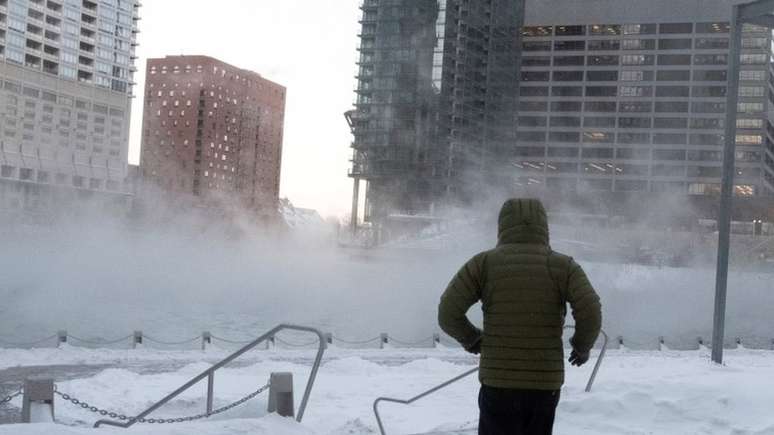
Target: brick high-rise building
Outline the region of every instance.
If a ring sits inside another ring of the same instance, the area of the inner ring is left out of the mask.
[[[241,206],[258,211],[276,210],[278,200],[286,88],[265,79],[256,73],[238,68],[206,56],[169,56],[159,59],[148,59],[142,139],[141,166],[143,179],[168,192],[190,194],[208,199],[220,198],[238,202]]]

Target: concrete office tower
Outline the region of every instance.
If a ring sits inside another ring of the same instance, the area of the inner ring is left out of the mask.
[[[198,196],[204,199],[239,200],[239,205],[261,213],[276,213],[278,202],[286,89],[253,72],[237,68],[212,58],[203,56],[169,56],[159,59],[148,59],[142,137],[141,168],[144,182],[154,184],[168,192]]]
[[[64,186],[93,191],[122,192],[126,173],[129,129],[139,2],[134,0],[0,0],[0,157],[0,181],[6,186],[15,183],[55,186]]]
[[[643,192],[671,192],[695,195],[719,194],[726,105],[729,28],[732,0],[583,0],[544,0],[527,2],[525,21],[518,121],[518,160],[515,164],[521,186],[547,187],[546,191]],[[735,194],[742,196],[771,195],[774,191],[774,154],[772,116],[772,95],[771,30],[749,25],[744,28],[739,93]]]
[[[475,2],[455,0],[365,0],[362,4],[362,18],[356,108],[347,114],[354,136],[353,165],[349,175],[354,179],[353,206],[353,222],[357,221],[361,181],[366,181],[364,219],[378,221],[392,215],[412,214],[427,215],[442,205],[467,203],[480,195],[482,186],[511,182],[516,129],[514,120],[517,108],[519,56],[519,33],[523,12],[522,1],[506,0]]]

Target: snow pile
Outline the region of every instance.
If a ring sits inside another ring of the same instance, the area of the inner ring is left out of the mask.
[[[591,394],[582,391],[593,367],[569,368],[557,416],[556,433],[570,435],[639,433],[678,434],[774,434],[774,414],[770,413],[771,393],[774,389],[774,351],[728,350],[725,366],[712,365],[705,350],[651,352],[615,350],[609,352]],[[361,351],[359,356],[335,349],[321,369],[302,424],[266,414],[266,395],[205,422],[163,426],[138,425],[127,432],[157,435],[185,434],[361,435],[378,433],[371,407],[373,400],[380,396],[409,398],[471,368],[473,361],[461,351],[445,349],[426,353],[391,351]],[[57,383],[59,389],[91,403],[129,413],[137,413],[205,368],[207,364],[196,362],[169,373],[140,374],[122,367],[105,370],[92,377]],[[473,375],[408,407],[385,403],[381,408],[386,428],[390,434],[408,434],[476,428],[478,380]],[[222,370],[215,376],[216,407],[238,399],[263,384],[273,371],[291,371],[295,374],[296,403],[300,402],[312,354],[306,350],[263,359],[258,356],[247,365]],[[57,399],[57,421],[74,426],[28,425],[0,425],[0,434],[14,435],[128,433],[120,429],[89,429],[96,416]],[[204,407],[205,386],[190,391],[160,410],[155,417],[175,417],[199,413]],[[12,405],[20,406],[19,398]]]

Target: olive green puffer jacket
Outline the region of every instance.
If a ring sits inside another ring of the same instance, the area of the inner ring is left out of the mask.
[[[539,200],[532,199],[511,199],[504,204],[499,216],[498,244],[496,248],[476,255],[463,266],[450,283],[441,298],[438,316],[441,329],[469,350],[481,340],[480,380],[485,385],[500,388],[558,390],[564,383],[564,354],[562,337],[567,303],[571,306],[575,324],[575,331],[570,343],[576,350],[587,353],[593,346],[601,328],[601,307],[598,296],[580,266],[570,257],[553,252],[549,246],[549,236],[546,212]],[[466,315],[469,308],[478,301],[482,302],[484,326],[483,332],[471,324]]]

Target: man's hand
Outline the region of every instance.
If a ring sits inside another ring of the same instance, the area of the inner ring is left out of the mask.
[[[568,360],[571,364],[571,365],[579,367],[586,363],[589,359],[590,355],[589,352],[581,353],[573,349]]]
[[[481,350],[481,336],[479,336],[472,344],[465,348],[466,351],[472,354],[476,355],[480,354]]]

